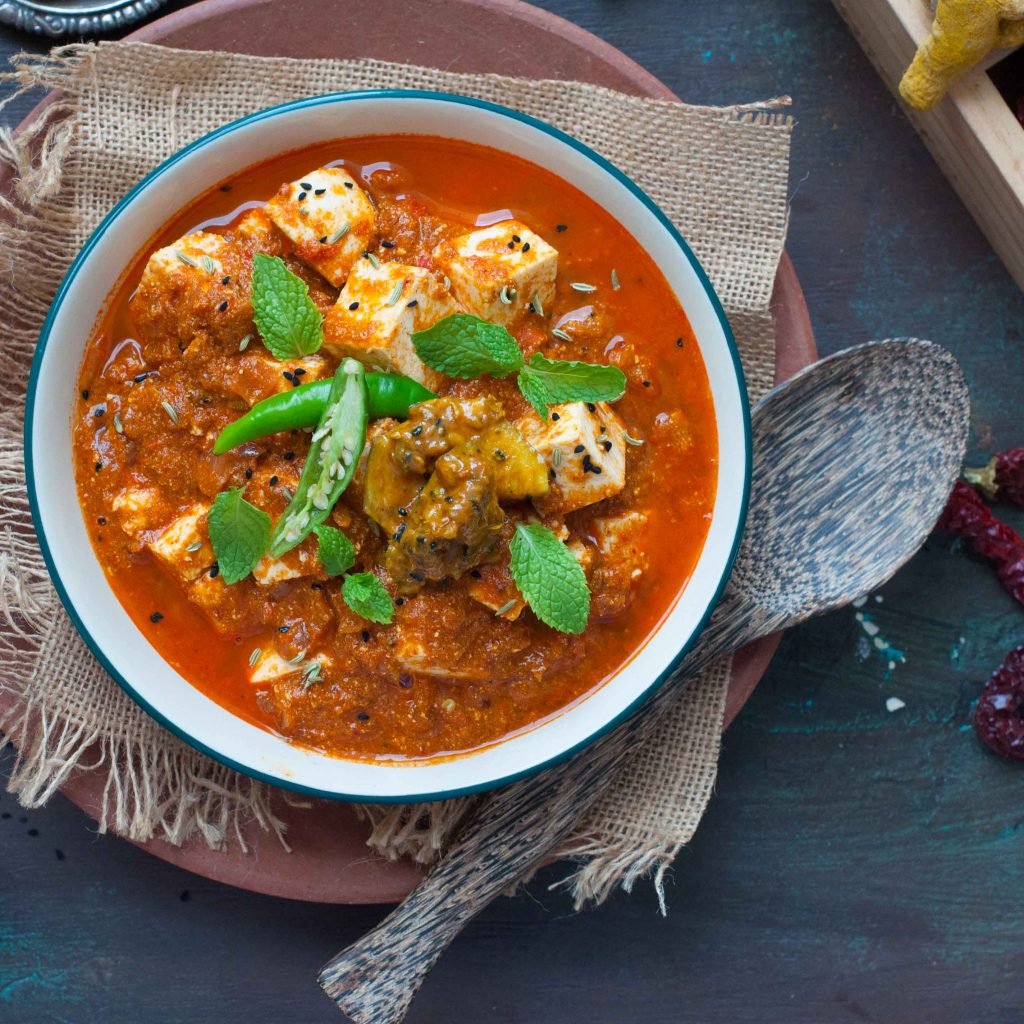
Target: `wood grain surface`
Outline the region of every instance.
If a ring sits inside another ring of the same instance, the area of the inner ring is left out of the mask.
[[[499,901],[472,924],[426,983],[409,1018],[415,1024],[451,1019],[554,1024],[775,1024],[876,1021],[891,1024],[1021,1024],[1024,959],[1019,893],[1024,852],[1024,771],[984,752],[969,730],[970,707],[981,681],[1024,636],[1024,616],[987,570],[938,537],[864,609],[894,651],[878,652],[851,611],[838,613],[794,631],[727,737],[716,795],[696,840],[678,859],[665,920],[645,887],[579,916],[541,874],[520,899]],[[1024,380],[1024,301],[834,11],[825,0],[547,0],[542,4],[621,47],[688,101],[723,103],[782,93],[794,95],[793,209],[789,245],[824,353],[873,337],[916,333],[948,345],[963,363],[974,395],[973,456],[1024,441],[1019,399]],[[128,1024],[183,1021],[331,1023],[338,1015],[311,982],[320,963],[382,918],[383,908],[317,906],[252,895],[192,877],[115,839],[90,835],[85,817],[59,797],[44,811],[25,814],[4,794],[0,802],[0,1019],[11,1024]],[[5,124],[17,123],[35,100],[26,96],[0,114]],[[7,31],[0,38],[5,54],[40,44]],[[908,703],[898,714],[884,710],[890,694]],[[896,648],[907,660],[887,667]]]

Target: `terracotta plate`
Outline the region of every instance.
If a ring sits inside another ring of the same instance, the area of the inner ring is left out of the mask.
[[[375,58],[469,72],[488,71],[526,77],[584,80],[633,94],[665,99],[677,99],[661,82],[612,47],[564,20],[514,0],[376,0],[372,3],[329,3],[324,0],[206,0],[147,25],[126,38],[197,50],[217,50],[296,57]],[[247,836],[252,852],[215,853],[197,841],[179,849],[157,839],[141,845],[145,850],[195,873],[245,889],[289,898],[332,903],[379,903],[399,901],[419,879],[421,869],[406,862],[386,862],[370,854],[365,845],[366,828],[347,804],[318,801],[308,808],[289,807],[281,797],[279,812],[288,824],[289,854],[276,840],[252,828]],[[783,256],[772,297],[778,344],[775,379],[782,380],[817,357],[803,294],[788,257]],[[771,637],[745,649],[736,657],[725,718],[730,723],[762,677],[779,641]],[[97,774],[76,773],[62,789],[65,795],[92,817],[98,816],[103,784]]]

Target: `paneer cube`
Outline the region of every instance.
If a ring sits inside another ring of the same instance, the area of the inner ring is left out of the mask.
[[[151,552],[176,576],[183,582],[196,581],[215,561],[206,528],[209,505],[200,502],[192,505],[167,526],[148,546]]]
[[[320,675],[327,668],[331,660],[327,655],[319,654],[307,659],[287,660],[271,648],[262,649],[250,668],[249,675],[250,682],[254,685],[262,685],[291,676],[298,676],[310,670],[310,662],[316,659],[320,664]]]
[[[532,410],[517,421],[516,425],[524,437],[544,458],[549,468],[550,487],[546,497],[534,499],[534,505],[547,512],[567,513],[613,496],[623,489],[625,481],[625,454],[624,427],[616,413],[605,403],[588,403],[578,402],[551,407],[548,420],[544,421]]]
[[[412,673],[435,678],[470,680],[486,679],[490,673],[489,668],[480,661],[458,657],[452,659],[450,663],[442,663],[436,648],[432,649],[420,637],[401,633],[394,651],[397,663],[405,670]]]
[[[368,260],[360,260],[352,270],[335,306],[328,313],[324,323],[324,347],[339,359],[350,356],[379,369],[401,373],[418,381],[435,391],[443,380],[443,376],[425,365],[416,354],[411,338],[413,332],[426,329],[460,308],[435,274],[422,268],[388,261],[375,267]]]
[[[160,524],[163,513],[160,491],[153,487],[131,487],[120,491],[112,500],[112,509],[120,518],[120,524],[124,532],[134,537],[145,531],[157,528]]]
[[[181,583],[190,602],[204,612],[216,630],[225,635],[253,628],[255,611],[246,600],[243,588],[227,585],[217,569],[207,530],[208,504],[197,502],[183,512],[153,540],[147,546],[167,571]]]
[[[138,287],[130,302],[132,317],[147,360],[159,360],[177,357],[197,334],[204,333],[218,343],[236,347],[241,338],[252,331],[252,314],[247,253],[241,245],[212,232],[196,231],[158,250],[149,258]]]
[[[284,361],[278,360],[260,344],[254,340],[246,351],[232,358],[221,378],[217,383],[218,388],[238,396],[251,405],[281,391],[289,390],[297,384],[305,384],[331,375],[326,361],[317,354]]]
[[[317,573],[319,569],[318,562],[310,551],[304,546],[292,550],[280,558],[275,559],[266,554],[253,569],[252,576],[257,583],[263,586],[267,586]]]
[[[588,577],[593,569],[595,553],[593,548],[578,538],[574,538],[566,544],[566,545]]]
[[[648,567],[648,555],[642,539],[649,519],[644,512],[632,511],[623,515],[608,517],[600,517],[592,519],[591,528],[604,564],[612,560],[619,564],[631,579],[639,577]]]
[[[449,278],[454,296],[467,310],[488,321],[507,325],[532,303],[549,310],[554,299],[558,252],[520,221],[508,220],[441,242],[433,251],[435,267]]]
[[[283,233],[270,218],[264,207],[258,207],[246,212],[230,230],[234,236],[245,241],[254,252],[261,252],[270,255],[283,255],[287,247],[287,240]]]
[[[507,562],[500,564],[481,565],[476,571],[475,575],[471,576],[467,585],[467,592],[472,599],[492,610],[502,618],[513,621],[519,617],[526,605],[510,574]]]
[[[322,167],[310,172],[297,181],[283,184],[266,206],[266,214],[294,245],[298,256],[337,287],[341,287],[362,252],[373,247],[376,240],[376,212],[369,198],[344,169],[339,167]]]

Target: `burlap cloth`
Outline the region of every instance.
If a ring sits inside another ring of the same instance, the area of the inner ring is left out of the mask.
[[[46,56],[15,57],[12,75],[19,86],[58,89],[58,101],[30,133],[0,139],[2,155],[18,172],[13,194],[2,203],[0,233],[5,369],[0,395],[0,630],[3,702],[12,705],[0,723],[20,752],[8,787],[27,806],[40,806],[75,769],[103,773],[108,803],[98,826],[139,840],[160,836],[178,845],[198,836],[213,848],[240,841],[254,818],[265,830],[283,834],[272,789],[213,762],[168,734],[133,703],[92,658],[56,598],[31,529],[23,472],[22,431],[25,378],[40,327],[66,266],[97,224],[128,189],[170,153],[212,129],[268,105],[320,93],[378,87],[426,88],[471,95],[517,108],[564,129],[611,160],[644,187],[689,240],[723,301],[738,342],[752,399],[764,393],[773,379],[774,341],[769,299],[786,232],[788,159],[792,124],[776,102],[718,109],[633,98],[587,84],[462,74],[372,61],[291,60],[180,51],[136,43],[65,46]],[[602,899],[620,882],[628,889],[638,877],[653,874],[660,895],[663,873],[698,825],[714,784],[730,664],[724,660],[687,689],[652,741],[640,749],[561,854],[577,862],[569,883],[578,902]],[[363,807],[372,825],[370,846],[388,855],[433,859],[473,804],[470,798],[422,807]]]

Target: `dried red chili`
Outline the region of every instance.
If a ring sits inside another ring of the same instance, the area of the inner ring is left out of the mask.
[[[974,552],[992,562],[1002,586],[1024,606],[1024,539],[1013,529],[993,516],[976,491],[964,481],[957,481],[935,528],[957,535],[965,541]]]
[[[1012,650],[1005,660],[988,681],[977,704],[974,719],[975,728],[980,738],[995,752],[1009,758],[1024,760],[1024,646]]]
[[[1017,448],[1001,452],[993,456],[985,467],[965,470],[963,475],[967,482],[979,489],[990,500],[1007,501],[1024,507],[1024,448]]]

